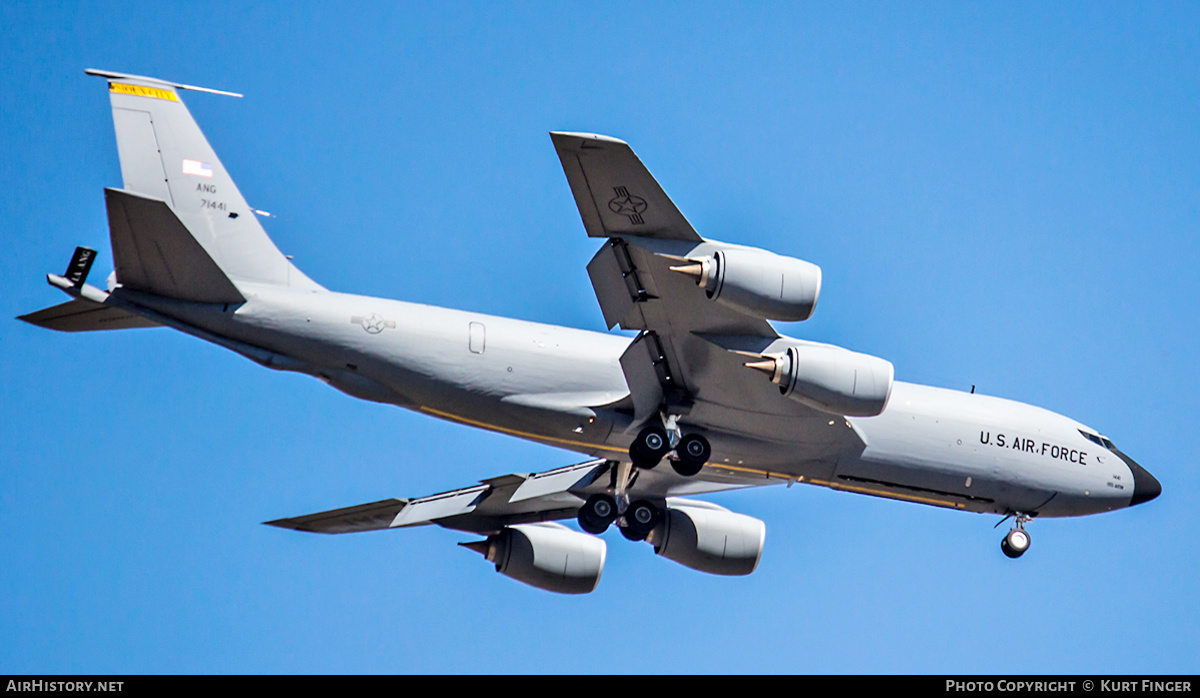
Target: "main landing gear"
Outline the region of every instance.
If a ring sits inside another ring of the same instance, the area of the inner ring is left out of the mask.
[[[630,462],[613,463],[614,469],[612,494],[600,493],[591,495],[579,510],[577,516],[580,527],[588,533],[601,534],[614,523],[618,523],[624,538],[635,541],[643,541],[662,520],[664,512],[661,506],[649,500],[629,501],[628,489],[638,469],[652,469],[665,457],[675,451],[670,461],[673,469],[681,476],[690,477],[697,475],[710,458],[712,451],[707,439],[699,434],[682,435],[674,417],[668,417],[663,424],[652,424],[642,429],[629,448]]]
[[[1025,529],[1025,524],[1032,519],[1028,515],[1017,513],[1015,517],[1014,526],[1001,541],[1001,548],[1006,556],[1013,559],[1018,558],[1027,551],[1031,543],[1031,537]]]
[[[646,469],[654,468],[672,449],[672,441],[665,427],[657,425],[650,425],[641,430],[629,448],[629,455],[635,467]],[[671,460],[672,467],[680,476],[691,477],[699,473],[711,456],[711,447],[704,435],[692,434],[680,437],[676,426],[674,443],[675,458]],[[673,419],[668,423],[674,427]]]
[[[610,494],[595,494],[588,498],[577,514],[579,526],[585,531],[594,534],[601,534],[616,520],[619,514],[616,501]]]
[[[624,518],[620,530],[625,538],[632,541],[643,541],[663,518],[662,510],[655,503],[645,500],[634,501],[626,507],[623,517],[619,517],[616,499],[609,494],[593,494],[578,511],[578,523],[585,532],[599,535],[620,518]]]
[[[627,539],[633,541],[644,541],[650,533],[658,524],[661,520],[663,515],[660,509],[654,503],[644,500],[632,502],[624,514],[625,525],[621,527],[622,535]]]

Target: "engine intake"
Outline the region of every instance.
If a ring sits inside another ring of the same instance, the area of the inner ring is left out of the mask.
[[[602,573],[606,556],[606,545],[602,539],[580,533],[559,524],[547,522],[511,525],[483,541],[460,544],[482,554],[495,565],[497,572],[533,587],[564,594],[585,594],[595,590]]]
[[[779,387],[780,394],[819,410],[839,415],[854,416],[875,416],[882,413],[889,399],[894,379],[894,366],[889,362],[880,358],[826,345],[807,344],[789,347],[783,356],[766,356],[759,361],[744,364],[765,374]]]
[[[763,250],[734,248],[717,251],[712,257],[698,260],[688,260],[689,264],[674,266],[670,269],[693,278],[710,299],[756,317],[782,321],[804,321],[814,312],[821,288],[821,271],[819,267],[803,260],[782,256]]]
[[[827,413],[857,417],[872,417],[881,414],[892,394],[895,369],[890,361],[825,344],[804,344],[787,348],[787,353],[781,356],[763,356],[762,361],[750,361],[745,366],[767,374],[783,395]]]
[[[664,519],[645,539],[653,545],[657,554],[690,568],[712,574],[733,576],[748,575],[754,571],[760,559],[765,538],[765,525],[763,521],[733,512],[712,503],[668,497]]]

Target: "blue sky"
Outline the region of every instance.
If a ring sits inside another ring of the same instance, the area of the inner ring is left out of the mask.
[[[1200,666],[1200,603],[1196,593],[1200,484],[1190,448],[1200,401],[1196,300],[1200,295],[1200,10],[1188,3],[990,3],[546,4],[140,3],[2,3],[0,157],[3,318],[63,301],[42,275],[61,272],[76,244],[101,249],[95,278],[112,268],[101,189],[121,183],[104,81],[82,74],[90,66],[246,93],[244,100],[190,93],[183,96],[251,205],[276,213],[266,229],[310,276],[329,288],[600,330],[603,323],[584,270],[597,244],[585,236],[547,131],[595,131],[627,139],[702,235],[805,258],[823,267],[825,284],[815,317],[780,330],[889,358],[900,379],[983,392],[1044,406],[1098,428],[1163,481],[1164,495],[1143,507],[1092,517],[1034,522],[1032,551],[1015,563],[1001,555],[996,519],[802,486],[722,494],[712,500],[767,521],[767,549],[754,576],[731,579],[693,573],[609,532],[609,563],[596,593],[561,598],[510,581],[456,543],[473,537],[436,528],[323,538],[261,526],[262,521],[390,497],[429,494],[508,472],[532,472],[580,461],[577,455],[350,398],[302,376],[273,373],[214,346],[162,329],[69,336],[0,320],[0,672],[940,672],[1051,673],[1196,672]]]

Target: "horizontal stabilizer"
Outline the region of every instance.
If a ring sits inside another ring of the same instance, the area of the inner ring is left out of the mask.
[[[147,319],[118,308],[81,298],[77,298],[68,302],[18,317],[19,319],[34,325],[63,332],[77,332],[154,327],[159,325]]]
[[[131,192],[107,188],[105,190],[116,276],[123,286],[175,299],[211,303],[239,303],[245,300],[238,290],[167,204],[161,200]]]

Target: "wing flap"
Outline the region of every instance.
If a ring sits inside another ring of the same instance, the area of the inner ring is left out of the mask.
[[[427,524],[437,519],[470,514],[488,493],[491,488],[485,484],[413,500],[394,518],[388,527],[400,527]]]
[[[669,384],[671,377],[669,366],[656,335],[651,332],[643,332],[629,346],[619,359],[628,385],[635,412],[631,427],[638,426],[657,412],[666,395],[665,389]]]
[[[512,504],[540,498],[556,497],[556,501],[564,501],[559,495],[583,488],[595,481],[603,470],[593,461],[532,475],[522,482],[508,500]]]
[[[623,248],[613,244],[605,244],[595,255],[587,266],[587,271],[603,314],[606,326],[610,329],[619,324],[625,329],[630,329],[640,319],[633,314],[635,304],[641,296],[636,276],[631,277],[631,270],[627,267],[623,269],[617,251]]]

